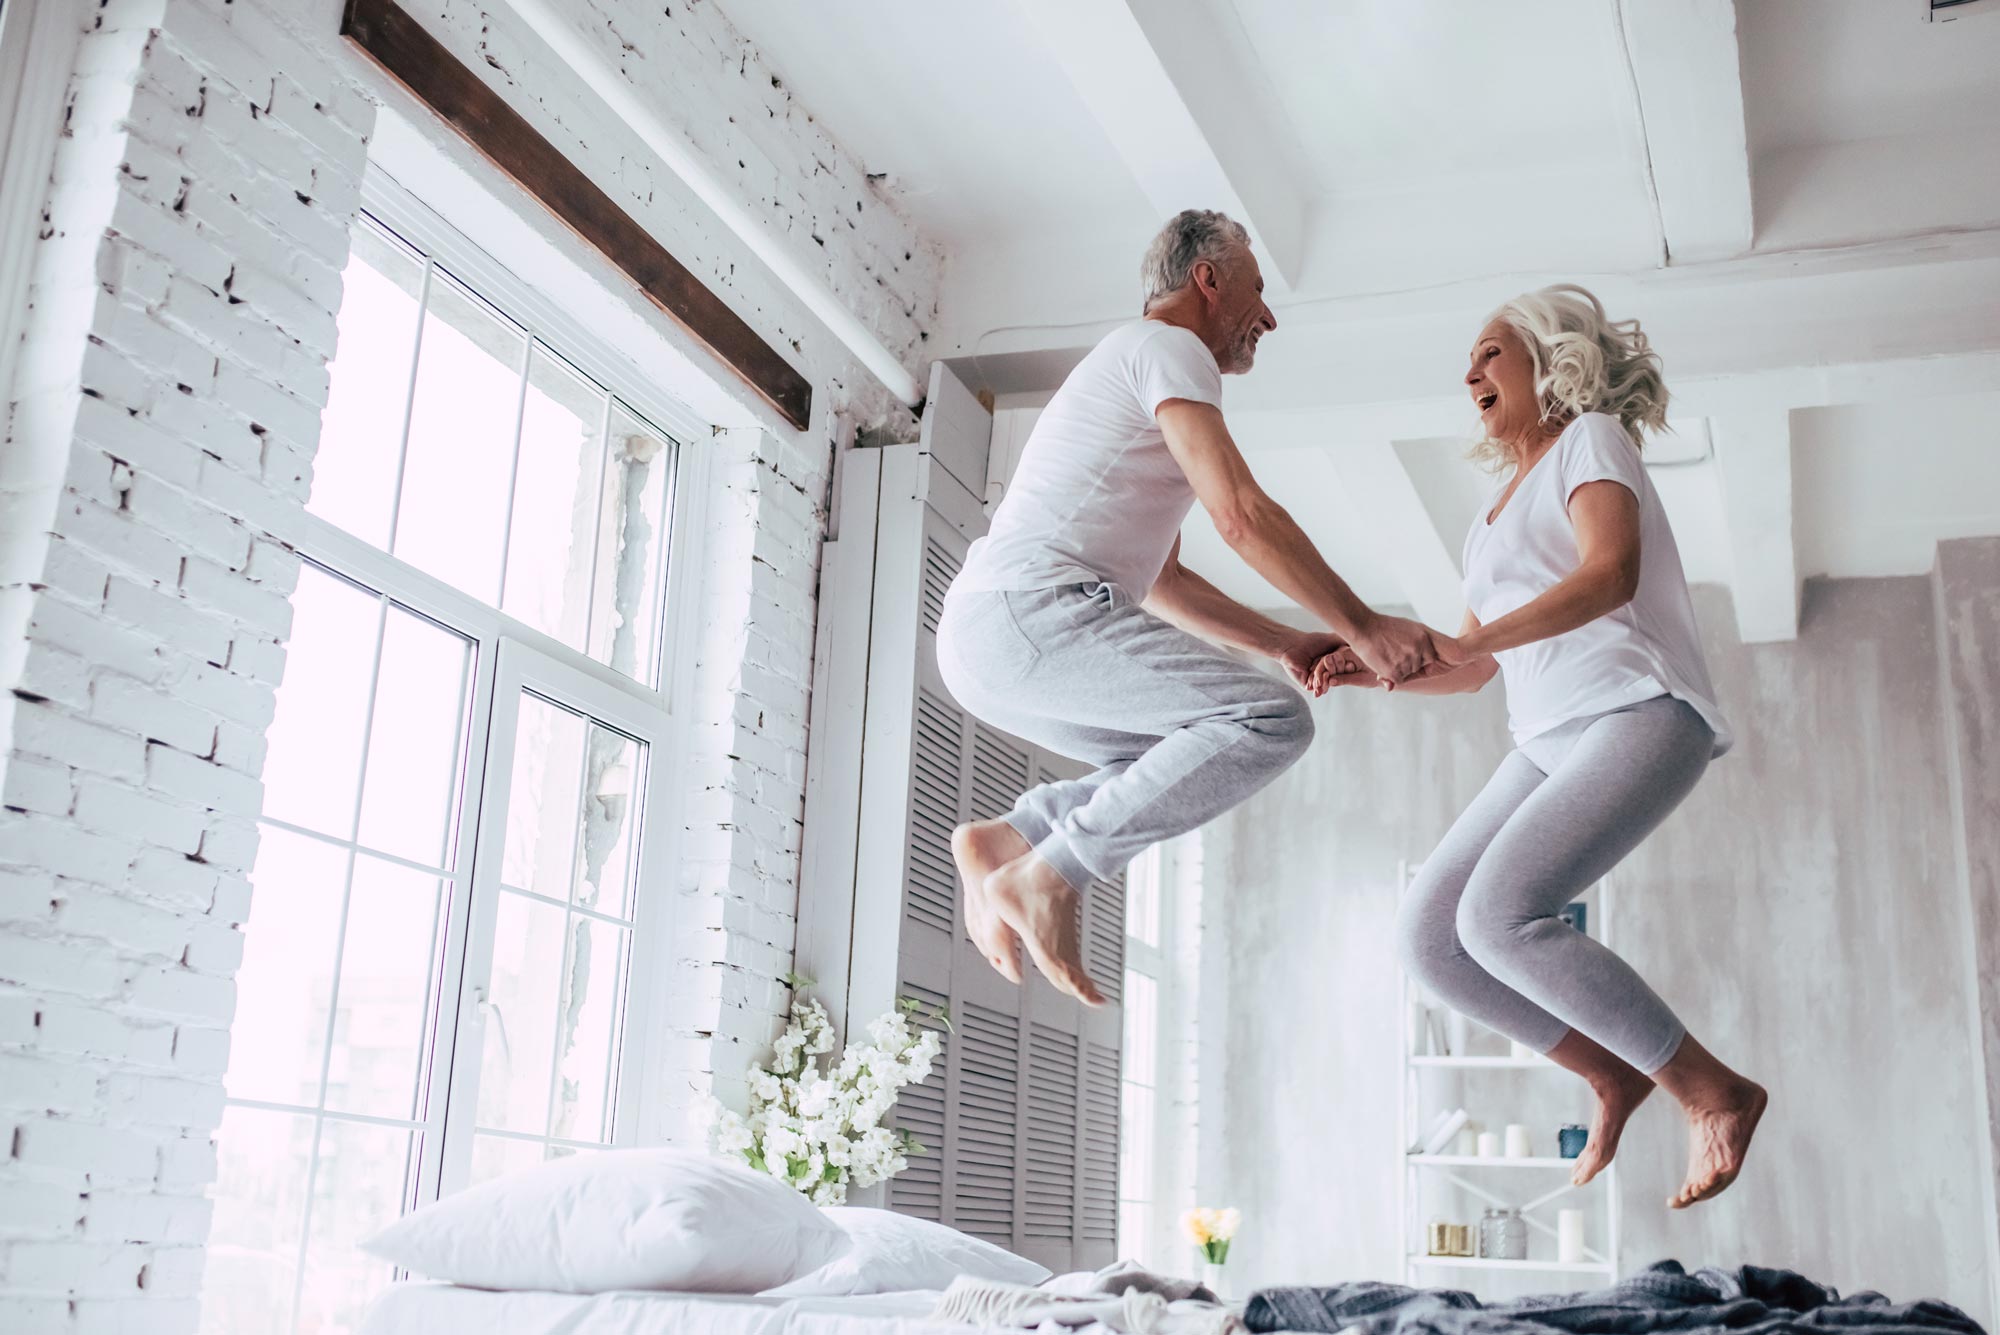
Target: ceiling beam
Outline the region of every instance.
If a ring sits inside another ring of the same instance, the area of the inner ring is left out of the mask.
[[[1670,4],[1620,0],[1615,12],[1637,92],[1640,126],[1660,218],[1665,263],[1681,263],[1731,257],[1749,252],[1754,238],[1750,168],[1734,0],[1684,0]]]
[[[1461,623],[1466,603],[1457,559],[1438,529],[1393,441],[1381,439],[1327,448],[1324,452],[1354,510],[1367,518],[1371,546],[1390,555],[1400,577],[1405,599],[1424,623],[1455,634]]]
[[[1307,205],[1289,128],[1228,9],[1198,0],[1022,0],[1031,21],[1149,200],[1163,219],[1189,207],[1218,208],[1246,224],[1261,255],[1267,287],[1282,292],[1297,285],[1302,271]]]
[[[1731,562],[1731,586],[1739,635],[1746,644],[1797,639],[1802,583],[1795,551],[1790,411],[1738,412],[1709,420]]]

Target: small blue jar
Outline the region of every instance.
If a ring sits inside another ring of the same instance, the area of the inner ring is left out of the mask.
[[[1566,1159],[1575,1159],[1579,1157],[1588,1142],[1588,1129],[1581,1125],[1569,1124],[1558,1128],[1558,1148],[1560,1157]]]

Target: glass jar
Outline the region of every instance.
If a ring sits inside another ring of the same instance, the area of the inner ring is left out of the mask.
[[[1527,1224],[1519,1210],[1510,1208],[1489,1208],[1483,1214],[1479,1230],[1479,1253],[1482,1258],[1510,1260],[1525,1260],[1527,1255]]]

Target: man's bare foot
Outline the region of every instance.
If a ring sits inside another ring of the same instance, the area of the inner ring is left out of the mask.
[[[1041,856],[1031,851],[989,874],[983,886],[987,901],[1003,925],[1019,935],[1038,970],[1060,990],[1093,1007],[1107,1004],[1082,964],[1079,893]]]
[[[1652,1081],[1632,1067],[1619,1063],[1623,1070],[1591,1082],[1597,1105],[1586,1143],[1573,1172],[1572,1181],[1577,1187],[1588,1183],[1610,1163],[1617,1150],[1626,1123],[1655,1087]]]
[[[996,916],[984,890],[986,880],[994,871],[1030,851],[1026,840],[1004,820],[986,820],[959,825],[953,832],[951,840],[953,855],[962,884],[968,937],[999,973],[1018,985],[1022,980],[1018,936]]]
[[[1737,1178],[1754,1131],[1768,1104],[1768,1092],[1754,1082],[1738,1077],[1734,1085],[1719,1095],[1713,1103],[1703,1107],[1687,1106],[1690,1141],[1688,1178],[1678,1193],[1668,1202],[1671,1208],[1679,1209],[1715,1197]]]

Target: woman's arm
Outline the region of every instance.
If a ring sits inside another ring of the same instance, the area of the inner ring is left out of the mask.
[[[1572,494],[1568,507],[1580,554],[1577,568],[1554,586],[1521,607],[1462,636],[1454,647],[1444,646],[1446,661],[1454,664],[1567,633],[1627,604],[1637,593],[1641,567],[1639,504],[1636,495],[1622,483],[1605,480],[1585,483]]]

